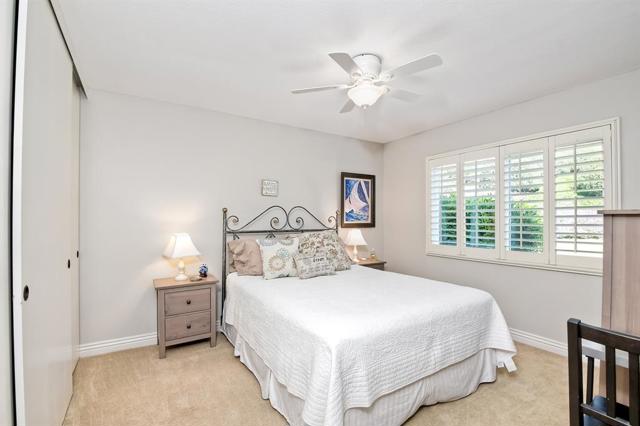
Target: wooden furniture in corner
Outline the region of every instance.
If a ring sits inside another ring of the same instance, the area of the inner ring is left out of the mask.
[[[605,210],[598,212],[604,215],[604,251],[602,311],[602,327],[627,334],[640,336],[640,210]],[[627,403],[629,393],[628,384],[626,378],[629,374],[627,369],[618,366],[617,370],[618,382],[617,393],[619,402]],[[600,378],[600,384],[601,392],[605,390],[606,384],[605,369],[601,369]]]
[[[357,263],[358,265],[381,270],[385,271],[385,264],[388,262],[378,259],[366,259],[364,260],[359,260]]]
[[[173,278],[154,279],[157,298],[157,329],[160,359],[166,357],[166,347],[187,342],[209,338],[211,347],[215,347],[217,334],[216,325],[216,286],[218,279],[211,275],[199,281],[193,282],[189,280],[183,281],[177,281]]]
[[[640,426],[640,338],[626,334],[584,324],[580,320],[570,319],[567,324],[568,336],[568,342],[570,426],[602,426],[606,425],[623,426]],[[593,381],[594,369],[594,358],[584,349],[589,342],[603,347],[605,361],[600,364],[602,370],[606,370],[608,374],[605,385],[607,398],[600,395],[594,397]],[[626,378],[626,389],[630,390],[630,405],[625,405],[618,402],[616,384],[620,382],[614,373],[619,362],[615,351],[625,354],[630,374]],[[583,392],[583,355],[587,356],[587,376],[586,399]]]

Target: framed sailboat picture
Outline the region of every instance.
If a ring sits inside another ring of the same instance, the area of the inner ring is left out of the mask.
[[[341,172],[341,227],[346,228],[360,228],[375,227],[375,175]]]

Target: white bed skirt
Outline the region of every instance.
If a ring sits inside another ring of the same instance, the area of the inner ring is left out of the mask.
[[[493,382],[496,378],[496,353],[494,349],[484,349],[469,358],[445,368],[421,380],[378,398],[370,407],[352,408],[345,411],[344,426],[388,426],[401,425],[418,410],[421,406],[456,400],[467,396],[475,391],[481,383]],[[269,399],[272,406],[285,417],[291,426],[305,426],[302,416],[304,400],[288,392],[286,387],[277,380],[264,362],[236,331],[231,325],[225,323],[225,334],[234,347],[234,354],[256,377],[260,385],[263,399]]]

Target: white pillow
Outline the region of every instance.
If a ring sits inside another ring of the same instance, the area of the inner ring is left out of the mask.
[[[297,276],[297,273],[294,261],[294,257],[298,252],[298,248],[299,242],[298,238],[277,239],[272,238],[257,240],[261,252],[263,264],[263,273],[264,279],[270,279],[293,276]]]

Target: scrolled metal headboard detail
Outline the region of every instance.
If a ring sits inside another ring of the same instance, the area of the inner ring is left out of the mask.
[[[240,220],[237,215],[230,215],[226,207],[222,209],[223,216],[222,249],[222,274],[221,278],[222,288],[222,310],[221,315],[223,315],[226,292],[227,260],[227,246],[228,238],[237,239],[243,234],[264,235],[268,238],[274,238],[279,234],[311,232],[330,230],[338,232],[340,211],[336,211],[335,216],[329,216],[325,223],[303,206],[297,205],[288,210],[278,205],[272,205],[261,212],[243,225],[240,225]],[[268,228],[260,230],[260,224],[267,220]],[[305,216],[309,222],[309,227],[305,222]],[[221,326],[223,320],[221,316]]]

